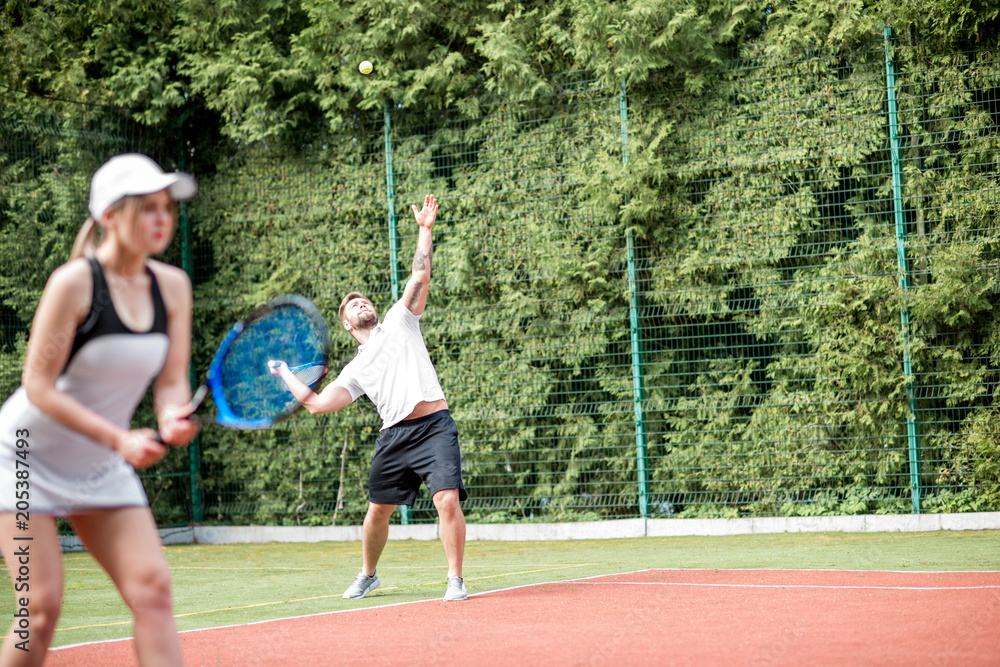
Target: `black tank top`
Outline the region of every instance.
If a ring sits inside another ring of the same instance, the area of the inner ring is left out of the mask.
[[[147,265],[145,269],[150,278],[154,313],[153,325],[148,331],[138,332],[127,327],[121,320],[116,312],[104,274],[103,269],[95,257],[89,257],[93,287],[91,307],[87,318],[77,330],[71,351],[66,363],[66,367],[85,343],[100,336],[112,334],[134,334],[167,333],[167,311],[161,295],[155,275]]]

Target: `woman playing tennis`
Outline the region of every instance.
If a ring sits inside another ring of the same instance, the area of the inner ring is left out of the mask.
[[[34,314],[21,384],[0,409],[0,548],[14,583],[16,616],[0,650],[0,666],[42,664],[60,613],[64,578],[56,517],[66,517],[86,548],[107,572],[134,615],[134,645],[141,665],[180,665],[182,660],[172,609],[169,572],[153,517],[137,471],[163,459],[169,445],[187,445],[196,434],[197,426],[183,417],[190,413],[189,366],[192,298],[190,281],[181,269],[150,259],[167,249],[176,226],[177,202],[194,197],[198,186],[189,174],[163,172],[155,162],[140,154],[123,154],[109,160],[93,175],[89,205],[91,215],[78,235],[71,260],[52,272]],[[161,443],[152,429],[129,430],[132,414],[154,380],[154,402]]]

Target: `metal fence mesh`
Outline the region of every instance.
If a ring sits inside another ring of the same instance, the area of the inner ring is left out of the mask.
[[[668,73],[638,86],[611,90],[576,74],[551,79],[551,94],[529,100],[484,100],[478,116],[396,109],[359,113],[346,134],[312,138],[298,148],[236,147],[199,176],[201,194],[190,206],[190,264],[195,286],[195,366],[203,370],[228,324],[271,296],[295,291],[315,299],[334,325],[334,373],[353,356],[355,344],[334,322],[341,296],[362,290],[383,314],[405,285],[417,233],[408,207],[432,192],[440,199],[431,290],[422,328],[461,434],[470,521],[551,520],[640,516],[761,516],[998,509],[998,452],[998,245],[1000,60],[990,52],[937,54],[875,43],[868,51],[815,51],[793,60],[771,57],[762,46],[740,52],[703,95],[692,96]],[[204,431],[188,504],[157,511],[161,521],[187,511],[195,521],[302,524],[359,523],[365,511],[368,466],[380,420],[365,399],[335,415],[300,415],[267,432]],[[4,123],[2,234],[21,233],[21,200],[37,195],[39,208],[66,200],[60,221],[82,218],[87,177],[112,146],[81,148],[77,163],[35,152],[44,132]],[[14,389],[32,304],[55,259],[42,266],[5,257],[0,301],[3,389]],[[63,195],[36,187],[57,164],[74,175]],[[435,521],[431,500],[424,494],[403,521]],[[635,202],[621,196],[622,184],[640,168],[648,180],[631,184]],[[61,229],[51,237],[65,249],[73,234]],[[187,475],[181,458],[166,473]],[[890,123],[890,85],[898,122]]]

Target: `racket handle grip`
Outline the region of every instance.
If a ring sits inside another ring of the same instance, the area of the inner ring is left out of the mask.
[[[198,425],[202,425],[203,421],[197,414],[191,413],[184,418]],[[166,444],[162,437],[159,430],[155,430],[151,438],[155,441],[162,444]]]

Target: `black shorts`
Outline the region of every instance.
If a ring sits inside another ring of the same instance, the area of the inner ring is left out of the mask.
[[[460,500],[464,501],[467,497],[462,478],[458,432],[454,421],[446,409],[416,419],[403,421],[379,432],[369,477],[369,501],[377,504],[413,506],[421,481],[426,484],[431,496],[443,489],[459,489]]]

